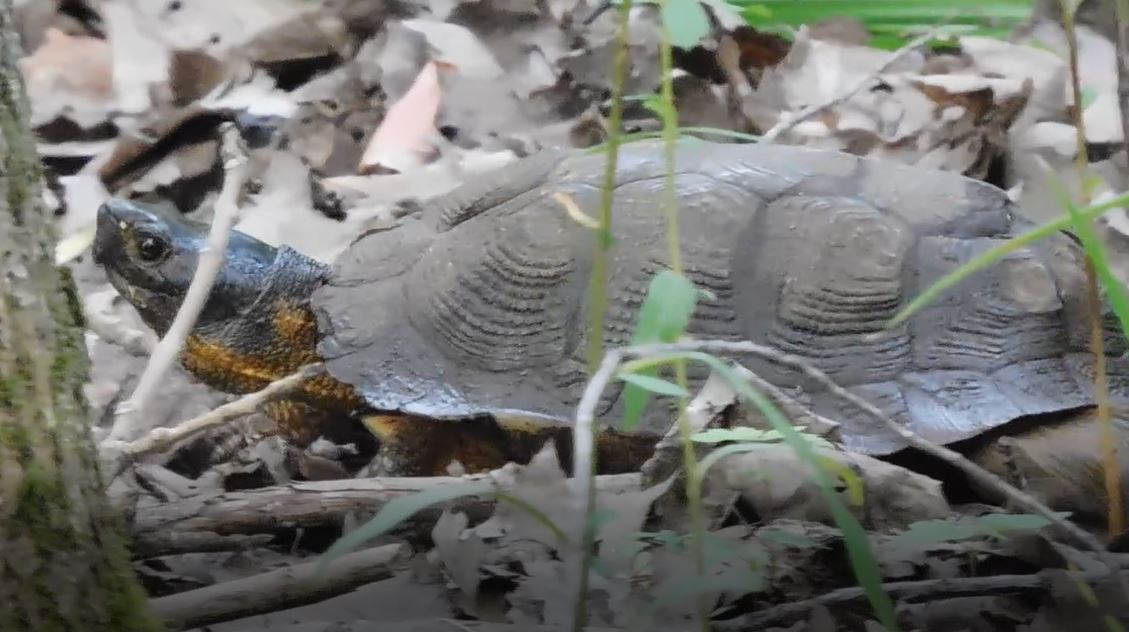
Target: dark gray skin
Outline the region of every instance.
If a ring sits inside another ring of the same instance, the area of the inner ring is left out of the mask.
[[[154,206],[120,199],[110,199],[99,209],[93,252],[94,262],[104,268],[115,289],[130,301],[147,325],[163,336],[174,319],[198,265],[200,254],[207,244],[208,226],[187,219],[174,211],[165,211]],[[205,330],[214,330],[231,323],[233,319],[250,308],[261,296],[267,279],[276,274],[297,277],[299,285],[311,285],[323,282],[330,268],[285,247],[278,249],[240,231],[232,231],[229,237],[228,252],[196,325]]]

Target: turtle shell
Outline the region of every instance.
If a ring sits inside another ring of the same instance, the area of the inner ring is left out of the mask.
[[[1088,406],[1092,403],[1083,257],[1075,242],[1063,233],[1020,250],[966,279],[898,328],[884,328],[896,311],[946,273],[1033,224],[1021,218],[1003,190],[960,175],[805,147],[680,143],[675,177],[684,272],[696,286],[712,291],[713,298],[701,301],[687,332],[694,338],[752,340],[801,357],[932,441],[950,444],[1024,416]],[[569,422],[585,385],[587,294],[595,242],[594,232],[570,216],[555,194],[566,194],[589,216],[598,214],[605,155],[546,150],[437,199],[393,230],[363,235],[337,259],[331,281],[313,295],[322,336],[319,348],[333,377],[356,386],[373,409],[448,419],[499,413]],[[664,167],[659,143],[632,143],[620,151],[615,190],[604,344],[627,345],[651,279],[668,265],[663,211]],[[839,420],[846,448],[870,454],[887,454],[904,447],[899,437],[797,373],[754,358],[737,359],[829,419]],[[1112,314],[1104,322],[1114,399],[1129,399],[1129,369],[1119,357],[1126,349]],[[673,422],[672,402],[651,403],[640,426],[661,433]],[[622,383],[611,384],[601,403],[602,424],[620,421]],[[691,381],[698,384],[708,375],[704,367],[691,367]]]

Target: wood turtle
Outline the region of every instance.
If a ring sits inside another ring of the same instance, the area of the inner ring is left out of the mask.
[[[576,151],[543,151],[431,201],[395,229],[362,235],[330,266],[236,232],[217,283],[181,358],[188,371],[213,387],[236,393],[253,391],[309,362],[325,359],[328,373],[266,411],[298,444],[306,444],[323,432],[330,417],[361,417],[379,439],[381,472],[436,475],[454,458],[473,471],[527,458],[550,436],[564,441],[586,378],[584,359],[587,290],[595,240],[592,231],[570,216],[554,194],[568,194],[587,214],[597,214],[605,155]],[[688,330],[693,338],[750,339],[806,359],[932,441],[954,443],[1024,416],[1090,407],[1093,403],[1083,260],[1080,248],[1065,233],[1032,245],[962,282],[900,327],[884,329],[895,312],[937,279],[991,246],[1031,227],[1000,188],[955,174],[800,147],[696,142],[679,144],[675,178],[685,274],[715,296],[701,303]],[[208,228],[136,202],[113,199],[100,209],[93,256],[149,326],[163,335],[183,299]],[[615,189],[605,345],[628,344],[649,280],[668,265],[661,200],[665,173],[660,144],[642,141],[622,147]],[[839,421],[846,448],[873,455],[888,455],[904,447],[898,437],[797,374],[756,359],[743,362],[824,416]],[[598,445],[608,472],[636,468],[672,420],[672,404],[651,402],[637,434],[607,430]],[[1115,402],[1129,397],[1126,342],[1106,309],[1106,344]],[[610,387],[601,404],[602,423],[612,427],[621,419],[620,382]],[[706,377],[701,367],[691,367],[695,385]]]

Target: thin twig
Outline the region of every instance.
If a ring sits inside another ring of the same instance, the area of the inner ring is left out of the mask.
[[[1040,515],[1096,553],[1112,574],[1117,572],[1118,562],[1095,536],[1059,516],[1050,508],[1032,496],[1016,488],[953,450],[921,438],[865,399],[840,386],[825,373],[803,359],[751,341],[711,340],[694,340],[675,343],[647,344],[610,350],[600,368],[587,385],[577,410],[577,437],[585,436],[594,423],[596,406],[602,393],[612,378],[618,365],[625,359],[695,351],[717,354],[750,355],[798,370],[824,385],[831,394],[855,406],[896,434],[908,444],[959,469],[972,478],[1030,512]],[[578,449],[576,457],[583,456]]]
[[[663,103],[662,127],[663,151],[665,167],[663,201],[662,205],[666,223],[667,248],[671,271],[679,276],[683,275],[682,257],[680,252],[678,194],[676,183],[676,152],[679,120],[674,98],[673,79],[674,67],[669,25],[660,19],[660,58],[661,74],[660,91]],[[690,546],[697,576],[704,577],[705,571],[704,533],[705,529],[701,506],[699,473],[696,464],[696,450],[691,436],[693,432],[686,414],[689,397],[684,394],[678,397],[678,410],[675,424],[680,434],[683,468],[687,477],[685,491],[691,531]],[[700,632],[708,632],[709,620],[707,600],[703,594],[696,599],[696,613]],[[674,368],[677,385],[685,391],[689,387],[685,360],[676,360]],[[667,0],[659,0],[660,11],[665,11]]]
[[[214,214],[206,247],[200,256],[198,265],[182,303],[168,331],[155,348],[130,398],[119,407],[109,438],[120,440],[132,438],[144,418],[147,405],[166,372],[176,360],[208,297],[226,255],[229,236],[238,214],[239,203],[246,177],[248,159],[237,130],[232,123],[224,125],[222,149],[225,165],[225,182],[214,206]]]
[[[600,226],[595,235],[596,242],[589,285],[589,301],[587,353],[587,368],[591,372],[600,360],[603,353],[604,320],[607,307],[607,253],[611,245],[611,221],[618,162],[618,154],[622,131],[623,100],[629,63],[629,54],[632,0],[621,0],[618,22],[615,56],[612,71],[611,105],[608,121],[608,149],[601,193],[599,217]],[[574,632],[582,632],[587,620],[587,592],[595,538],[595,530],[592,519],[595,509],[595,473],[597,466],[593,449],[595,428],[590,424],[586,432],[577,432],[574,441],[576,457],[574,463],[579,479],[585,479],[584,496],[585,521],[577,564],[578,576],[575,580],[570,628]]]
[[[893,597],[903,601],[948,599],[969,596],[1006,595],[1042,593],[1052,588],[1056,575],[1052,572],[1040,572],[1028,575],[999,575],[980,577],[958,577],[884,583],[882,588]],[[756,630],[792,624],[810,614],[816,606],[838,606],[866,598],[864,590],[858,586],[836,590],[815,598],[778,605],[734,619],[715,622],[711,628],[717,632]],[[1093,582],[1107,575],[1103,571],[1085,573],[1078,578],[1082,581]]]
[[[123,472],[130,464],[147,455],[162,452],[189,438],[254,412],[262,405],[297,389],[307,379],[317,374],[322,368],[322,364],[312,364],[301,368],[296,372],[272,382],[262,389],[248,394],[171,428],[155,428],[139,439],[127,442],[107,438],[99,446],[105,460],[111,462],[105,468],[111,480]]]
[[[1120,487],[1120,470],[1116,461],[1116,449],[1108,391],[1108,382],[1102,323],[1101,304],[1095,263],[1087,246],[1085,254],[1085,272],[1087,287],[1087,309],[1090,325],[1091,350],[1094,356],[1094,393],[1097,406],[1097,416],[1101,432],[1100,442],[1108,503],[1108,533],[1112,537],[1123,531],[1123,514]],[[1068,0],[1060,0],[1065,35],[1068,46],[1068,56],[1072,93],[1074,102],[1073,116],[1076,138],[1076,166],[1081,192],[1081,205],[1086,206],[1091,203],[1093,186],[1089,177],[1089,165],[1083,111],[1083,103],[1074,15],[1076,4]],[[1075,227],[1084,241],[1093,241],[1088,220],[1076,220]],[[1078,215],[1072,208],[1071,215]]]
[[[168,624],[171,629],[180,630],[209,625],[319,602],[354,590],[358,587],[391,577],[398,562],[408,550],[407,545],[389,544],[356,552],[338,558],[320,577],[317,573],[320,561],[307,562],[248,577],[154,599],[150,603],[153,612]]]
[[[595,512],[596,484],[594,450],[596,425],[595,412],[603,391],[622,359],[622,351],[611,350],[606,353],[597,370],[590,380],[578,405],[574,435],[574,455],[573,460],[575,475],[573,482],[582,498],[586,516],[592,517]],[[583,630],[585,625],[588,576],[590,569],[591,545],[594,535],[586,520],[583,545],[578,552],[578,574],[571,596],[575,605],[570,629],[576,632]]]
[[[826,110],[842,104],[864,90],[907,56],[919,47],[935,37],[950,17],[937,26],[898,49],[892,55],[879,69],[868,75],[850,89],[826,102],[810,105],[804,108],[798,113],[792,116],[785,115],[774,125],[761,136],[758,142],[764,144],[773,143],[780,136],[792,130],[801,123]]]

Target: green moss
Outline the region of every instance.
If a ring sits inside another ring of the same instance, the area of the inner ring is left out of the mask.
[[[7,175],[6,181],[8,185],[6,196],[9,208],[16,225],[22,225],[24,210],[35,207],[35,197],[30,189],[39,186],[41,175],[34,145],[30,139],[30,135],[20,119],[21,114],[26,111],[25,105],[19,97],[4,86],[0,88],[0,132],[3,136],[6,152],[4,158],[4,170]]]
[[[31,439],[26,425],[12,421],[0,424],[0,441],[6,452],[16,454],[21,467],[29,463],[32,457],[31,444]]]
[[[131,632],[163,632],[165,626],[152,614],[148,604],[148,595],[142,590],[128,563],[108,568],[108,577],[103,578],[103,585],[106,597],[104,603],[109,620],[111,630],[127,630]],[[108,545],[114,558],[123,560],[128,559],[126,547],[118,540]]]
[[[20,529],[29,534],[41,550],[50,551],[72,551],[78,543],[67,517],[72,509],[72,505],[66,489],[59,478],[55,476],[40,464],[33,461],[24,466],[23,479],[18,490],[16,506],[10,518]]]
[[[16,409],[17,397],[19,391],[17,383],[14,378],[7,378],[0,376],[0,410],[10,411]],[[2,432],[2,426],[6,424],[0,424],[0,432]]]

